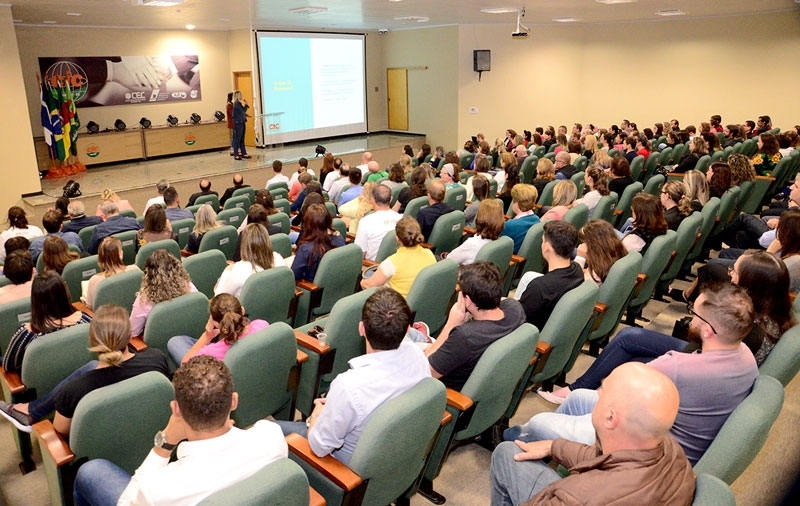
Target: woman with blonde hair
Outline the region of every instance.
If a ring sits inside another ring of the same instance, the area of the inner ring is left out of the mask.
[[[96,212],[96,216],[105,217],[101,210],[101,207],[104,202],[111,201],[116,203],[119,210],[120,214],[124,211],[130,211],[135,212],[128,200],[122,199],[118,196],[114,190],[110,189],[106,189],[102,191],[100,203],[97,205]]]
[[[215,294],[228,293],[237,297],[240,295],[243,286],[251,275],[273,267],[285,265],[283,257],[273,250],[267,229],[262,224],[250,223],[242,234],[241,238],[240,249],[241,260],[227,266],[218,279],[214,290]]]
[[[536,171],[536,177],[530,182],[537,190],[538,194],[541,194],[545,186],[551,181],[555,180],[555,169],[553,161],[547,158],[543,158],[538,161]]]
[[[81,399],[94,390],[117,383],[146,372],[155,371],[168,377],[170,373],[166,357],[159,349],[151,347],[134,353],[128,346],[131,336],[130,325],[126,311],[119,306],[109,304],[98,308],[89,327],[89,351],[98,354],[98,359],[89,362],[75,371],[46,394],[27,404],[10,405],[0,400],[0,413],[22,431],[31,432],[31,425],[55,410],[54,427],[60,434],[68,435],[71,428],[71,420]]]
[[[355,234],[358,228],[358,224],[361,218],[374,210],[372,204],[372,195],[376,186],[376,182],[368,182],[363,185],[362,193],[357,198],[350,201],[339,208],[339,212],[345,222],[348,226],[348,232]]]
[[[372,276],[363,279],[360,286],[364,289],[381,286],[388,283],[388,286],[399,292],[403,297],[407,296],[415,279],[421,270],[428,266],[436,263],[436,259],[430,250],[422,246],[424,240],[419,223],[413,217],[405,216],[396,223],[395,233],[398,246],[397,252],[381,262],[377,269]]]
[[[165,249],[158,249],[146,261],[140,290],[137,294],[130,315],[131,336],[142,336],[149,313],[155,304],[175,298],[188,293],[197,291],[181,262]]]
[[[64,267],[70,262],[80,258],[80,254],[70,250],[68,244],[60,237],[56,235],[50,235],[44,239],[42,255],[43,256],[44,270],[52,270],[56,272],[60,275],[63,274]]]
[[[94,309],[94,300],[98,285],[104,280],[120,273],[131,270],[139,270],[136,265],[126,266],[123,262],[123,251],[121,242],[117,237],[110,236],[103,239],[98,248],[98,264],[100,268],[100,272],[92,276],[88,281],[82,299],[89,309]]]
[[[404,174],[407,174],[415,169],[412,164],[412,158],[406,154],[402,154],[400,157],[399,162]]]
[[[460,265],[465,265],[473,263],[481,247],[499,238],[503,230],[505,222],[502,203],[496,199],[488,199],[480,202],[476,218],[476,233],[448,254],[447,252],[442,254],[442,258],[448,258],[455,261]]]
[[[195,225],[188,238],[187,244],[185,249],[192,253],[197,253],[201,242],[204,235],[211,230],[221,227],[223,224],[216,220],[216,213],[212,207],[208,204],[202,204],[195,214]]]
[[[577,256],[576,261],[583,266],[585,279],[590,280],[600,285],[604,282],[611,268],[616,261],[626,256],[628,252],[611,224],[603,220],[592,220],[579,230],[579,238],[581,242],[577,249]]]
[[[176,336],[170,339],[167,345],[169,353],[174,362],[181,364],[198,355],[208,355],[223,361],[227,352],[238,340],[268,327],[269,323],[262,319],[250,320],[245,316],[245,309],[240,303],[238,299],[231,294],[221,293],[212,298],[209,302],[209,317],[203,334],[197,339],[187,336]]]
[[[585,204],[589,210],[589,218],[590,220],[598,203],[601,198],[610,194],[607,175],[601,166],[592,164],[588,167],[585,174],[584,179],[589,191],[581,198],[576,200],[576,204]]]
[[[591,163],[598,165],[604,169],[604,170],[608,170],[611,166],[613,159],[606,151],[600,150],[596,150],[592,158]]]
[[[584,145],[584,150],[583,154],[587,159],[591,159],[597,151],[600,151],[598,145],[597,138],[592,134],[587,134],[585,138]]]
[[[551,208],[540,218],[543,220],[562,220],[569,209],[575,205],[575,201],[577,197],[577,186],[570,180],[562,180],[557,183],[553,189],[553,198]]]
[[[680,181],[669,181],[663,187],[660,196],[661,201],[664,211],[664,217],[670,230],[677,230],[682,220],[690,215],[694,212],[688,200],[684,198],[686,191],[686,185]]]
[[[686,192],[684,197],[688,202],[693,211],[702,211],[703,206],[707,203],[710,198],[710,192],[708,182],[705,175],[701,171],[691,170],[684,175],[684,183],[686,187]]]

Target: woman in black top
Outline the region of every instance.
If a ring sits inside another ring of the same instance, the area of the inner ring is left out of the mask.
[[[731,172],[727,163],[720,162],[716,162],[709,167],[706,177],[709,183],[709,188],[710,196],[721,198],[724,193],[731,187]]]
[[[634,182],[631,176],[631,172],[629,163],[627,159],[621,156],[617,156],[612,161],[609,171],[609,191],[617,193],[618,198],[621,198],[622,194],[627,187]]]

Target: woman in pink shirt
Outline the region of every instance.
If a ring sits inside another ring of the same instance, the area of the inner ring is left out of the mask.
[[[168,341],[168,350],[175,363],[183,363],[197,355],[209,355],[223,361],[227,352],[236,341],[268,327],[269,323],[264,320],[259,319],[251,321],[245,316],[244,309],[236,297],[226,293],[221,293],[210,300],[209,305],[210,316],[203,334],[197,339],[187,336],[175,336]]]

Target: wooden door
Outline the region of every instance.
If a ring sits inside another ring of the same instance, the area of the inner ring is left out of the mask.
[[[408,107],[408,92],[407,69],[387,69],[387,88],[388,110],[388,128],[391,130],[409,130]]]
[[[244,99],[250,106],[248,113],[248,118],[245,131],[245,146],[256,146],[255,131],[255,122],[256,120],[254,110],[252,78],[251,72],[233,72],[234,82],[234,89],[241,91]]]

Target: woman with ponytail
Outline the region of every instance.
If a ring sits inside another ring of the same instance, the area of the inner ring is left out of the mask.
[[[13,423],[20,431],[31,432],[31,425],[55,410],[54,427],[59,433],[66,435],[70,432],[71,420],[79,401],[91,391],[131,378],[145,372],[156,371],[169,377],[169,368],[165,355],[158,349],[150,347],[138,353],[128,346],[131,334],[129,318],[126,310],[116,305],[104,305],[97,309],[89,328],[89,350],[98,354],[98,360],[89,362],[74,372],[45,395],[27,404],[8,404],[0,400],[0,414]]]
[[[210,300],[209,305],[210,316],[203,334],[197,339],[187,336],[175,336],[168,341],[168,350],[173,360],[177,363],[183,363],[197,355],[209,355],[223,361],[227,352],[235,342],[248,335],[268,327],[270,323],[260,319],[250,321],[245,315],[244,309],[237,298],[227,293],[220,293]]]

